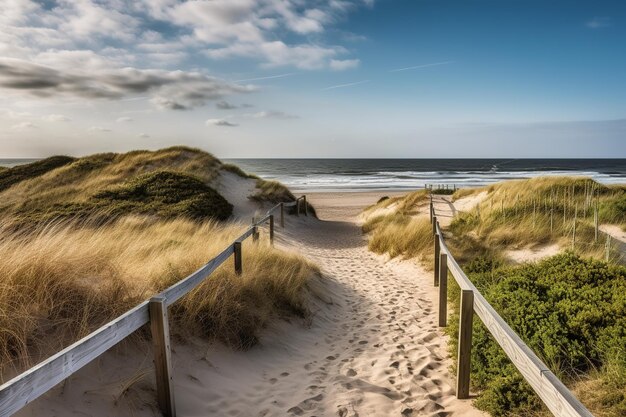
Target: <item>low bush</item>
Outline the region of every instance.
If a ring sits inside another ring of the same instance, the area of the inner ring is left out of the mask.
[[[233,208],[219,193],[195,177],[180,173],[165,171],[155,171],[132,179],[120,186],[111,188],[97,193],[85,201],[71,202],[17,212],[17,224],[23,225],[44,223],[52,221],[78,219],[86,219],[95,224],[101,224],[122,215],[134,214],[149,215],[162,219],[171,219],[179,217],[197,220],[206,220],[210,219],[225,220],[231,216]]]
[[[291,192],[288,188],[278,181],[273,181],[258,179],[256,185],[257,192],[248,198],[258,201],[267,201],[272,203],[287,202],[291,202],[296,200],[295,196]]]
[[[514,267],[504,266],[487,258],[481,258],[467,265],[468,276],[494,308],[513,329],[559,378],[572,385],[584,375],[590,375],[599,370],[597,392],[604,392],[605,407],[601,412],[607,416],[621,416],[626,410],[626,361],[623,354],[626,343],[626,268],[579,257],[570,252],[546,259],[542,262]],[[472,359],[472,383],[481,393],[475,404],[495,416],[526,415],[531,412],[545,412],[541,402],[479,320],[474,321]],[[449,330],[455,345],[458,335],[457,316],[451,319],[452,325]],[[453,299],[458,301],[458,289],[454,289]]]
[[[65,165],[72,163],[76,159],[66,156],[54,156],[42,160],[27,164],[17,166],[0,171],[0,192],[22,181],[38,177],[50,171]]]

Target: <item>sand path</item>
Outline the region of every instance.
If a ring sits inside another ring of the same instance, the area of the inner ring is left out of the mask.
[[[308,416],[416,416],[483,415],[471,407],[470,401],[459,401],[454,396],[454,378],[449,374],[450,361],[447,352],[447,339],[437,326],[431,273],[410,262],[389,262],[367,250],[366,241],[350,210],[342,211],[336,195],[335,204],[316,205],[324,221],[289,219],[288,232],[280,237],[279,244],[290,250],[295,249],[322,267],[323,279],[314,285],[311,307],[313,316],[307,329],[298,323],[281,323],[266,332],[259,346],[248,352],[209,351],[206,356],[211,365],[208,369],[191,370],[193,384],[187,382],[181,410],[183,415]],[[198,386],[190,392],[189,385]]]

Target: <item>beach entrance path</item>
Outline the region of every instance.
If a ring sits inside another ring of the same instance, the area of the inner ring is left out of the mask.
[[[309,196],[324,221],[290,217],[288,228],[280,231],[279,246],[302,253],[321,267],[324,276],[311,287],[311,317],[308,324],[280,322],[266,331],[258,346],[247,352],[232,352],[215,345],[204,351],[206,361],[200,360],[192,347],[177,347],[175,358],[177,405],[180,415],[263,416],[469,416],[484,415],[471,406],[471,401],[456,400],[446,337],[436,324],[436,291],[432,284],[432,273],[411,262],[389,261],[368,251],[367,242],[354,218],[364,204],[355,204],[354,200],[365,196],[334,194]]]

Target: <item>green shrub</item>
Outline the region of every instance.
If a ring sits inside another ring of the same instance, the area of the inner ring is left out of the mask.
[[[555,374],[566,382],[571,382],[597,369],[612,369],[612,378],[605,381],[613,387],[608,391],[622,393],[611,400],[615,407],[626,407],[626,401],[623,394],[626,390],[626,361],[623,356],[626,339],[626,268],[590,259],[584,259],[571,253],[565,253],[547,259],[537,264],[527,264],[516,267],[499,267],[485,259],[472,262],[467,269],[470,278],[485,297],[511,327],[550,368]],[[524,415],[531,411],[539,411],[544,407],[480,321],[476,319],[472,353],[472,384],[483,392],[475,404],[495,416]],[[456,344],[456,329],[451,326],[450,332]],[[458,290],[452,292],[454,299],[458,300]]]
[[[287,202],[292,202],[296,200],[295,196],[291,192],[288,188],[278,181],[273,181],[258,179],[256,183],[256,188],[258,191],[249,198],[258,201],[267,201],[272,203]]]
[[[132,179],[120,186],[99,192],[84,202],[71,202],[63,204],[56,204],[49,208],[22,214],[23,219],[38,222],[44,222],[54,220],[76,218],[86,218],[104,221],[121,215],[132,214],[152,215],[161,219],[171,219],[179,217],[184,217],[196,220],[205,220],[210,219],[225,220],[231,216],[233,206],[216,191],[200,180],[192,176],[180,173],[165,171],[155,171]]]
[[[119,188],[104,191],[95,195],[93,201],[98,208],[113,208],[115,212],[124,213],[130,212],[140,214],[149,214],[164,218],[186,217],[199,220],[212,218],[219,220],[226,220],[232,213],[233,206],[216,191],[195,177],[180,173],[165,171],[157,171],[135,178]]]
[[[22,181],[34,178],[42,175],[50,171],[65,165],[72,163],[75,159],[67,156],[55,156],[31,163],[18,166],[0,171],[0,192],[1,192]]]

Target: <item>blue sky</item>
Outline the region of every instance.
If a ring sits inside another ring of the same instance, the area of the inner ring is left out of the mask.
[[[619,1],[572,1],[266,0],[147,0],[141,1],[49,0],[45,1],[7,0],[0,3],[0,157],[42,156],[54,153],[81,154],[183,144],[200,147],[225,157],[626,157],[626,4]]]

